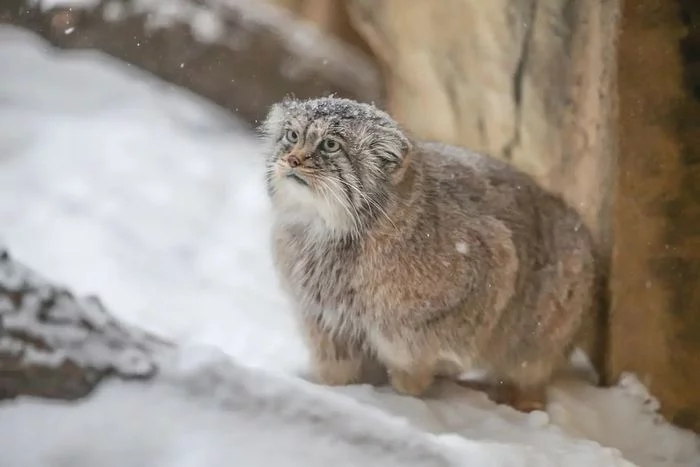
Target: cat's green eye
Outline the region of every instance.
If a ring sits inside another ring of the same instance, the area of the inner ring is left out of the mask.
[[[337,141],[333,139],[328,138],[321,141],[321,149],[325,152],[332,153],[337,151],[340,149],[340,145]]]
[[[291,129],[286,131],[285,137],[288,141],[292,143],[296,143],[297,142],[299,137],[297,132],[294,130],[292,130]]]

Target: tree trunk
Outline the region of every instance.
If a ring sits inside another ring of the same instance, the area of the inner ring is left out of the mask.
[[[30,0],[5,0],[0,6],[0,22],[12,23],[39,33],[56,46],[64,48],[97,49],[153,73],[163,79],[191,90],[234,112],[248,122],[254,125],[264,117],[270,105],[291,93],[300,98],[313,97],[332,93],[361,101],[382,102],[382,86],[380,76],[372,61],[357,48],[348,45],[293,17],[283,9],[261,2],[221,0],[165,0],[146,2],[135,0],[102,0],[94,7],[56,8],[42,11]]]

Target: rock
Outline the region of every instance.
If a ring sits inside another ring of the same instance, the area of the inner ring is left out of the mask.
[[[159,352],[170,347],[165,342],[115,320],[96,297],[77,297],[67,290],[50,283],[14,259],[0,245],[0,400],[23,395],[71,400],[86,396],[103,378],[111,376],[126,379],[151,379],[158,371]]]
[[[42,35],[55,45],[64,48],[97,49],[155,74],[165,80],[189,89],[234,112],[253,126],[265,116],[270,105],[290,93],[302,98],[333,93],[365,102],[382,102],[382,80],[374,64],[361,51],[342,42],[297,19],[285,10],[266,3],[241,0],[103,0],[79,7],[73,2],[66,2],[66,6],[43,10],[32,0],[7,0],[0,5],[0,20],[30,29]]]
[[[345,0],[264,0],[267,2],[284,8],[293,13],[300,19],[308,22],[326,34],[334,36],[349,45],[356,47],[369,56],[374,60],[373,53],[364,39],[360,36],[351,23],[349,18]]]

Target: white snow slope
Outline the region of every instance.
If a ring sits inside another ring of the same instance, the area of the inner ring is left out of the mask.
[[[66,284],[79,293],[97,293],[118,316],[191,347],[170,368],[170,381],[147,385],[110,382],[85,401],[69,404],[25,399],[0,404],[0,467],[158,466],[163,467],[366,465],[613,466],[630,465],[619,456],[641,467],[695,467],[700,465],[699,438],[669,425],[655,413],[656,403],[636,380],[629,376],[618,387],[602,390],[574,380],[559,381],[552,389],[548,413],[521,414],[488,401],[484,395],[445,383],[430,401],[395,395],[390,389],[355,386],[331,389],[313,385],[295,377],[306,369],[306,353],[291,319],[289,307],[274,278],[267,243],[270,216],[262,182],[262,163],[255,139],[225,114],[189,94],[96,53],[54,51],[34,36],[10,27],[0,27],[0,236],[14,256],[48,277]],[[235,362],[225,365],[196,349],[203,345],[219,348]],[[196,377],[216,367],[223,385]]]

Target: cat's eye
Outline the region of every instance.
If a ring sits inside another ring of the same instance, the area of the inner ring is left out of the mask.
[[[336,140],[327,138],[327,139],[322,140],[321,145],[321,149],[326,152],[331,153],[338,151],[340,149],[340,145]]]
[[[288,141],[292,143],[296,143],[298,140],[299,134],[294,130],[291,130],[291,129],[286,131],[285,137]]]

